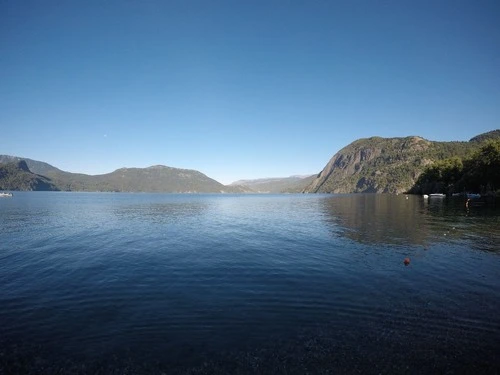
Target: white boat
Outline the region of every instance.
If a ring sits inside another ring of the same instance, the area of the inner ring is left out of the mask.
[[[443,198],[447,196],[445,194],[437,193],[432,193],[434,194],[429,194],[429,198]]]
[[[0,192],[0,197],[3,198],[7,197],[11,197],[14,195],[11,193]]]

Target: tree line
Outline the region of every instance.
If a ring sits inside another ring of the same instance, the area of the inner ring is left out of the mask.
[[[456,156],[437,161],[423,171],[410,191],[416,194],[443,193],[448,194],[466,192],[472,192],[484,194],[493,194],[500,195],[500,139],[497,139],[489,141],[469,156],[463,158]]]

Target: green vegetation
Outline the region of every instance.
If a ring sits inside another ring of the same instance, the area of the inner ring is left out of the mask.
[[[489,132],[481,134],[470,139],[470,142],[484,142],[488,140],[493,140],[499,138],[500,138],[500,130],[494,130]]]
[[[64,172],[46,163],[33,160],[4,155],[0,155],[0,167],[3,172],[0,176],[0,189],[7,190],[44,190],[122,192],[156,192],[179,193],[235,193],[244,191],[238,186],[225,186],[218,182],[195,170],[180,169],[163,166],[154,166],[146,168],[121,168],[111,173],[100,175],[90,175]],[[16,167],[22,164],[22,168]]]
[[[419,137],[412,136],[403,138],[387,138],[375,137],[358,140],[347,146],[334,155],[330,161],[313,183],[306,188],[306,192],[349,193],[356,192],[393,193],[403,192],[412,185],[416,177],[423,169],[434,149],[434,143]]]
[[[0,164],[0,190],[22,190],[26,191],[39,190],[58,190],[56,186],[48,179],[46,177],[34,174],[29,169],[25,161],[20,161],[18,162],[13,162],[4,164]]]
[[[458,188],[457,182],[467,183],[467,188],[473,190],[484,190],[488,184],[495,184],[499,188],[494,177],[495,169],[489,169],[487,173],[484,168],[478,166],[479,158],[485,159],[485,155],[473,157],[481,147],[490,142],[500,139],[500,129],[473,137],[469,142],[432,142],[416,136],[401,138],[388,138],[374,137],[358,140],[345,147],[336,154],[332,158],[323,170],[311,184],[305,188],[303,192],[340,193],[366,192],[387,193],[399,193],[410,191],[415,193],[448,191],[451,186]],[[475,167],[469,166],[472,160],[476,160]],[[460,174],[463,167],[465,175]],[[463,190],[465,185],[460,185]]]
[[[478,192],[495,191],[500,189],[499,173],[500,169],[499,156],[500,129],[476,136],[467,142],[434,142],[415,136],[400,138],[388,138],[374,137],[357,140],[336,153],[318,175],[306,178],[294,177],[279,179],[266,179],[241,181],[242,186],[225,186],[197,171],[159,166],[144,168],[123,168],[110,173],[96,176],[65,172],[42,162],[10,156],[0,155],[0,190],[52,190],[75,191],[199,193],[239,193],[252,191],[271,192],[353,193],[360,192],[385,193],[400,193],[404,192],[421,193],[443,192],[447,193],[469,191]],[[15,163],[24,162],[21,168]]]
[[[192,193],[217,193],[224,192],[226,187],[218,182],[197,171],[173,168],[162,166],[154,166],[147,168],[121,168],[111,173],[100,175],[93,175],[77,174],[65,172],[50,172],[46,175],[51,178],[61,190],[70,191],[92,191],[115,192],[158,192],[181,193],[191,192]]]
[[[421,174],[410,192],[423,194],[434,193],[454,193],[467,191],[470,192],[479,192],[486,194],[500,190],[500,138],[493,140],[486,140],[480,148],[465,158],[461,158],[457,156],[438,161],[431,165]]]
[[[0,164],[12,163],[16,162],[25,161],[28,167],[31,172],[43,176],[47,176],[48,173],[55,172],[63,172],[58,169],[47,163],[34,160],[27,158],[22,158],[14,156],[4,155],[0,155]]]

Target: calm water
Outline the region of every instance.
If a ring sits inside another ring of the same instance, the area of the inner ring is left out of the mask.
[[[13,198],[0,199],[0,373],[301,373],[436,373],[453,372],[496,373],[500,371],[500,211],[494,202],[465,209],[462,201],[449,199],[425,201],[419,197],[379,195],[177,195],[148,194],[44,193],[16,193]],[[412,258],[408,268],[402,263],[405,257]]]

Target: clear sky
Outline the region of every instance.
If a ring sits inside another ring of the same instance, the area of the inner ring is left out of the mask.
[[[318,173],[338,150],[356,139],[377,135],[386,137],[416,135],[432,140],[467,140],[477,134],[500,127],[500,1],[454,0],[400,0],[388,1],[366,0],[262,0],[96,1],[0,0],[0,153],[41,160],[67,171],[94,174],[106,173],[121,167],[143,167],[160,164],[181,168],[196,169],[225,184],[239,179]]]

